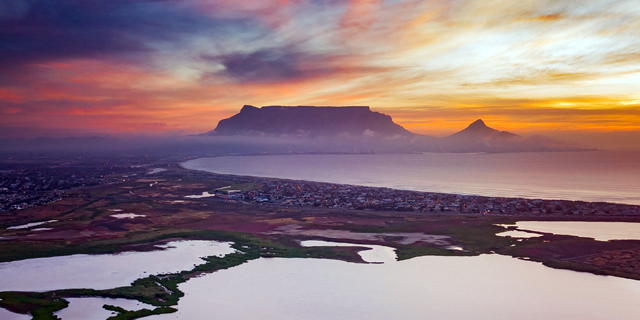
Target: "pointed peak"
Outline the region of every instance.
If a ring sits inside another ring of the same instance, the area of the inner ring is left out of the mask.
[[[476,128],[487,127],[483,120],[479,119],[473,122],[473,123],[469,125],[469,128]]]

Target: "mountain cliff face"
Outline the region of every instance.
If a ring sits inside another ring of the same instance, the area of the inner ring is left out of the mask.
[[[412,133],[395,123],[389,115],[371,111],[369,107],[359,106],[340,107],[282,106],[269,106],[258,108],[246,104],[238,114],[220,121],[215,129],[199,136],[218,137],[215,139],[245,139],[243,143],[260,148],[269,143],[274,143],[289,151],[310,152],[356,152],[360,151],[401,152],[512,152],[535,151],[557,151],[580,150],[568,146],[564,143],[541,137],[524,138],[518,135],[505,131],[501,131],[488,127],[482,120],[478,119],[466,128],[447,137],[438,138]]]
[[[367,106],[333,107],[321,107],[299,106],[294,107],[280,106],[269,106],[258,108],[253,106],[245,105],[238,114],[226,119],[221,120],[216,128],[204,135],[219,135],[272,136],[313,137],[332,137],[336,136],[365,137],[414,136],[414,134],[408,131],[401,126],[393,122],[390,116],[376,112],[372,112]]]

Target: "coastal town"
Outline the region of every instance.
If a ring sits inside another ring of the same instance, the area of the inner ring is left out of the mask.
[[[179,169],[165,174],[182,175],[200,180],[222,180],[237,184],[241,183],[253,185],[250,189],[236,190],[230,186],[207,191],[205,196],[194,196],[199,199],[261,205],[314,207],[347,210],[360,210],[410,212],[424,214],[512,215],[545,216],[551,215],[612,216],[631,216],[640,215],[640,206],[611,203],[495,197],[393,189],[389,188],[267,178],[215,174],[199,171]],[[134,181],[142,177],[162,177],[160,173],[168,168],[180,168],[179,162],[171,161],[145,163],[140,160],[122,161],[114,163],[107,160],[99,161],[83,161],[82,159],[53,165],[26,166],[0,171],[0,211],[14,211],[42,205],[60,200],[65,196],[65,192],[72,189],[121,183],[127,181]]]
[[[108,160],[96,161],[92,159],[75,159],[55,163],[43,162],[36,164],[23,164],[4,167],[0,172],[0,211],[20,210],[43,205],[60,200],[65,196],[65,192],[72,189],[112,184],[121,182],[129,175],[146,170],[129,164],[121,164],[117,165]]]
[[[241,176],[223,176],[200,172],[190,173],[203,179],[217,177],[237,183],[249,183],[263,186],[249,190],[236,190],[229,187],[208,191],[206,198],[250,204],[296,206],[334,208],[346,210],[365,210],[411,212],[427,214],[518,215],[612,215],[618,216],[640,215],[640,206],[622,204],[560,200],[552,200],[496,197],[403,190],[387,188],[315,182]]]

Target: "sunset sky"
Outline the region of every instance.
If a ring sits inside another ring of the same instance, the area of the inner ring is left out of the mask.
[[[391,115],[395,121],[413,132],[441,136],[458,131],[479,117],[496,129],[533,134],[626,133],[640,132],[640,7],[637,1],[571,0],[451,0],[432,1],[396,0],[182,0],[82,0],[0,0],[0,137],[21,137],[127,133],[132,134],[165,135],[201,133],[213,129],[219,120],[237,113],[243,105],[369,105],[374,110]]]

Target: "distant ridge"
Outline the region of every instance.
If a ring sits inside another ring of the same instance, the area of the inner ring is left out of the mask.
[[[474,139],[478,140],[487,139],[506,139],[521,138],[521,137],[513,133],[505,131],[500,131],[489,127],[485,124],[483,120],[479,119],[472,123],[466,128],[462,130],[447,137],[449,139]]]
[[[443,152],[464,153],[468,152],[489,153],[570,151],[598,150],[577,147],[564,142],[541,136],[522,137],[513,133],[490,128],[480,118],[464,129],[447,137],[439,138],[412,133],[394,122],[389,115],[371,111],[367,106],[323,107],[299,106],[295,107],[273,106],[258,108],[246,105],[237,115],[220,121],[216,129],[199,135],[166,137],[138,137],[123,139],[108,137],[45,138],[27,139],[0,139],[0,155],[21,154],[30,156],[48,154],[72,154],[80,156],[111,154],[157,156],[165,157],[223,155],[321,153],[402,153]]]
[[[236,115],[220,121],[215,129],[198,136],[205,137],[217,137],[217,139],[242,139],[243,145],[277,143],[284,149],[293,152],[375,152],[474,152],[497,153],[553,151],[578,151],[583,149],[570,146],[566,143],[539,136],[525,138],[511,132],[497,130],[487,126],[482,119],[478,119],[462,130],[444,138],[438,138],[412,133],[394,122],[389,115],[371,111],[368,106],[321,107],[307,106],[266,106],[259,108],[246,104]]]
[[[249,105],[245,105],[238,114],[220,121],[215,129],[204,134],[210,136],[215,135],[274,136],[313,137],[333,137],[337,136],[358,137],[376,137],[409,136],[415,135],[394,122],[390,116],[377,112],[372,112],[368,106],[319,107],[307,106],[266,106],[259,108]]]

